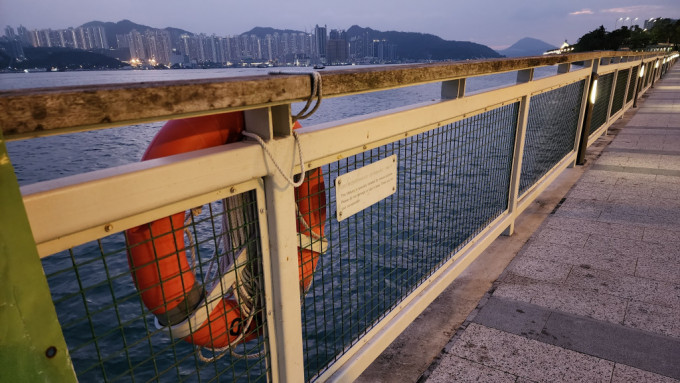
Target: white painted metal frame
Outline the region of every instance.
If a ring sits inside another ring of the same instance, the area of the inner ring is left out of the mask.
[[[21,188],[28,216],[41,257],[145,223],[183,209],[228,196],[231,192],[226,188],[232,185],[237,194],[242,186],[242,182],[263,177],[267,171],[259,145],[252,143],[237,143],[153,160],[151,160],[30,185]]]
[[[253,142],[241,142],[22,187],[24,201],[41,257],[187,209],[249,190],[256,190],[262,242],[270,364],[273,381],[304,381],[302,322],[300,310],[294,200],[293,189],[277,171],[260,146]],[[573,150],[523,195],[517,195],[530,97],[591,77],[592,67],[571,71],[569,65],[560,65],[557,75],[531,81],[530,71],[520,73],[517,79],[527,82],[465,97],[465,79],[443,82],[441,100],[298,129],[300,143],[304,149],[306,167],[310,169],[509,104],[520,102],[519,124],[515,146],[509,208],[484,229],[378,323],[357,343],[346,351],[318,378],[322,380],[345,381],[354,379],[485,249],[506,230],[512,231],[515,218],[566,168],[573,165],[577,153]],[[290,104],[247,111],[248,130],[262,136],[281,168],[299,172],[300,166],[290,128]],[[606,73],[640,64],[634,60],[594,67]],[[578,139],[587,102],[587,87],[585,87],[577,134]],[[605,130],[611,122],[611,117],[601,130]]]
[[[625,93],[624,96],[624,104],[620,111],[619,111],[613,115],[610,115],[614,97],[616,86],[617,77],[621,70],[632,68],[645,62],[645,60],[640,61],[636,60],[623,62],[615,64],[611,64],[604,66],[599,66],[596,71],[600,76],[611,73],[615,73],[612,80],[612,85],[610,90],[609,103],[607,111],[607,120],[594,133],[589,136],[587,146],[590,146],[598,139],[608,131],[609,127],[631,107],[634,100],[628,103],[625,102]]]

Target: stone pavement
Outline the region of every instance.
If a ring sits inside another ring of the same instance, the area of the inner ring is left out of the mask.
[[[432,367],[425,381],[430,383],[447,382],[680,382],[680,65],[676,65],[646,96],[637,112],[521,250],[446,347],[438,362]]]

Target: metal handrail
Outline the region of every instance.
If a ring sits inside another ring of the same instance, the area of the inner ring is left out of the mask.
[[[112,127],[155,121],[294,103],[308,99],[311,92],[311,79],[307,74],[286,76],[258,76],[176,81],[59,87],[0,91],[0,123],[4,137],[9,140]],[[336,97],[456,79],[583,61],[608,59],[625,60],[654,58],[664,53],[604,51],[547,56],[538,56],[504,59],[491,59],[425,64],[396,65],[383,67],[325,71],[322,75],[324,97]]]

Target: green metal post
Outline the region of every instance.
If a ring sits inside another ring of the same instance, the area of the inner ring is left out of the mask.
[[[0,382],[76,382],[77,380],[52,300],[49,288],[35,244],[15,174],[6,147],[4,138],[0,131]]]

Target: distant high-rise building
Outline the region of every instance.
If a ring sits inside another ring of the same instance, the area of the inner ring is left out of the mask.
[[[7,39],[12,39],[12,40],[16,38],[16,35],[13,27],[7,25],[5,29],[5,37],[9,38]]]
[[[23,45],[30,45],[31,43],[30,37],[30,33],[27,28],[26,28],[22,25],[20,25],[17,29],[17,34],[19,37]]]
[[[147,60],[148,56],[144,43],[143,35],[136,30],[132,30],[129,34],[129,46],[130,56],[132,59]]]
[[[327,62],[332,64],[345,63],[348,61],[348,45],[346,37],[346,32],[343,30],[331,30],[328,41],[327,46]]]
[[[322,62],[326,62],[327,52],[327,30],[326,26],[322,27],[316,25],[314,33],[315,49],[315,56]]]

